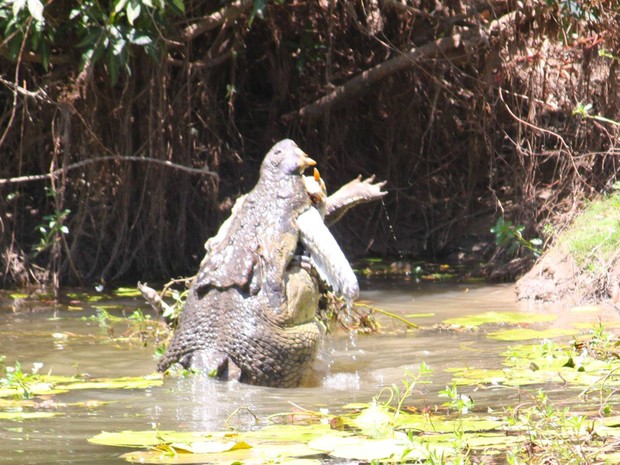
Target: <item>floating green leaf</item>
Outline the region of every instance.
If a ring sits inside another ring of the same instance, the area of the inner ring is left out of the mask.
[[[309,447],[318,451],[323,452],[333,457],[352,460],[360,460],[369,462],[375,460],[401,457],[411,445],[411,444],[404,435],[399,435],[401,439],[394,439],[390,438],[382,439],[374,439],[358,435],[345,437],[338,435],[329,434],[312,440],[308,444]],[[428,456],[428,450],[422,450],[422,455],[415,458],[426,459]]]
[[[234,464],[253,465],[264,465],[268,463],[275,463],[283,465],[321,465],[320,460],[298,458],[299,455],[315,455],[316,451],[298,446],[285,445],[287,446],[271,445],[270,447],[232,451],[224,453],[206,454],[177,453],[166,450],[162,451],[158,450],[129,452],[120,456],[127,461],[134,463],[163,464],[203,464],[207,463],[217,465],[221,464],[230,465]]]
[[[169,446],[176,451],[190,452],[188,453],[197,454],[220,453],[236,450],[247,449],[253,448],[247,442],[243,441],[196,441],[198,442],[186,443],[173,443]]]
[[[146,431],[132,431],[110,432],[103,432],[95,436],[88,439],[88,442],[95,444],[111,446],[140,448],[145,447],[153,447],[159,444],[176,442],[181,443],[189,443],[203,441],[207,438],[212,437],[219,439],[226,437],[227,433],[189,432],[161,431],[150,430]]]
[[[20,411],[16,412],[0,412],[0,420],[9,420],[18,421],[34,419],[38,419],[49,418],[64,415],[64,413],[58,412],[23,412]]]
[[[118,297],[139,297],[141,296],[141,292],[136,288],[124,287],[120,287],[113,292],[114,295]]]
[[[27,380],[25,385],[17,385],[8,387],[0,388],[0,398],[13,397],[19,397],[25,387],[30,396],[54,395],[73,390],[98,389],[143,389],[155,386],[159,386],[163,383],[161,375],[142,377],[98,378],[87,380],[83,380],[76,377],[49,375],[38,375],[34,376],[30,375],[30,379]]]
[[[25,299],[29,297],[29,295],[24,293],[12,293],[10,294],[9,294],[12,299]]]
[[[527,328],[517,328],[513,329],[509,329],[492,332],[487,335],[488,338],[501,341],[516,341],[551,339],[566,336],[571,336],[579,334],[579,331],[574,329],[564,329],[556,328],[543,330],[539,330]]]
[[[448,319],[443,321],[444,324],[461,326],[466,327],[475,327],[486,324],[512,324],[510,325],[549,322],[555,320],[557,316],[546,314],[538,314],[522,312],[497,312],[491,311],[483,313]]]
[[[373,402],[351,421],[355,427],[359,428],[362,433],[372,438],[383,438],[389,435],[393,430],[393,425],[394,415],[388,412],[388,410],[386,406]]]
[[[601,360],[589,356],[587,352],[579,351],[573,346],[563,346],[547,341],[540,344],[518,345],[503,353],[506,357],[503,363],[504,369],[464,368],[457,368],[446,370],[453,373],[453,382],[459,385],[488,385],[521,386],[537,384],[545,384],[553,382],[578,386],[595,386],[603,381],[606,386],[620,386],[620,360],[616,359],[608,360]]]
[[[436,433],[453,433],[455,426],[455,419],[439,415],[434,415],[410,414],[401,412],[394,424],[395,428],[402,430],[426,431]],[[464,432],[475,432],[490,431],[498,429],[502,427],[503,423],[495,418],[485,417],[480,417],[473,415],[457,419],[459,422],[459,428]]]
[[[310,425],[306,427],[297,425],[290,425],[288,434],[283,434],[287,429],[284,424],[244,433],[224,432],[127,431],[116,433],[104,432],[87,440],[94,444],[125,447],[152,448],[152,450],[133,452],[123,455],[124,459],[131,462],[168,464],[187,463],[230,463],[241,462],[245,464],[270,462],[276,460],[280,463],[298,463],[319,464],[319,461],[297,461],[301,457],[315,455],[319,452],[307,446],[307,441],[319,435],[323,435],[330,431],[329,425]],[[343,434],[335,431],[335,435]]]
[[[72,382],[67,384],[61,383],[62,389],[71,390],[98,389],[143,389],[163,384],[162,376],[155,376],[153,377],[133,377],[111,378],[102,378],[85,381]]]

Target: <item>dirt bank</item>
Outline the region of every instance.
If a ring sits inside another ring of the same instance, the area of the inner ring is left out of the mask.
[[[616,306],[620,297],[620,194],[613,194],[601,197],[590,203],[574,220],[568,228],[559,235],[553,247],[541,257],[531,270],[517,281],[518,298],[545,301],[564,301],[576,304],[588,302],[608,302]]]

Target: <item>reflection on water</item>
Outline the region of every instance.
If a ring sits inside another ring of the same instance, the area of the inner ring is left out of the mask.
[[[230,426],[246,428],[274,413],[289,411],[296,405],[314,410],[320,407],[335,409],[347,403],[368,401],[384,387],[399,383],[406,371],[416,370],[422,360],[434,370],[432,384],[421,385],[414,402],[420,406],[437,403],[437,392],[450,382],[450,375],[444,369],[450,367],[498,367],[498,355],[508,344],[486,339],[481,332],[459,332],[428,329],[413,331],[398,321],[380,316],[381,334],[372,336],[358,335],[353,340],[346,335],[333,335],[326,341],[318,364],[322,373],[318,386],[293,389],[278,389],[217,382],[202,378],[167,379],[163,386],[144,390],[93,390],[75,391],[56,396],[54,402],[40,406],[63,414],[59,417],[19,422],[0,420],[0,436],[4,447],[2,463],[28,464],[35,463],[124,464],[118,457],[125,450],[89,445],[86,439],[103,431],[166,429],[181,430],[199,430],[220,429]],[[93,308],[76,311],[49,308],[21,308],[17,313],[11,310],[12,300],[6,298],[0,310],[0,354],[6,355],[9,365],[18,359],[28,371],[34,362],[43,362],[43,371],[61,375],[86,373],[94,377],[141,376],[155,371],[154,348],[110,339],[108,330],[82,317],[95,313]],[[428,285],[388,281],[382,282],[370,281],[360,297],[369,304],[407,317],[426,329],[448,318],[487,311],[555,312],[571,316],[551,323],[556,326],[571,324],[570,318],[595,322],[601,316],[607,320],[617,320],[616,312],[600,309],[589,312],[568,312],[564,309],[517,303],[512,285],[490,285],[438,284]],[[500,407],[518,403],[517,394],[511,399],[503,390],[501,398],[495,398],[492,389],[475,393],[472,387],[470,394],[478,404],[491,402]],[[123,305],[122,309],[109,311],[128,314],[137,306],[145,306],[138,300],[127,299],[112,303]],[[89,407],[73,404],[89,401]]]

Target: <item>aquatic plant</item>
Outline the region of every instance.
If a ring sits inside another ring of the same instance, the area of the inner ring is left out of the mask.
[[[142,377],[103,378],[91,378],[79,376],[61,376],[51,374],[51,370],[43,375],[41,371],[43,364],[39,362],[32,363],[32,368],[28,371],[23,369],[23,364],[16,360],[11,366],[6,363],[6,356],[0,354],[0,402],[6,398],[14,399],[17,403],[10,404],[11,407],[32,407],[31,399],[42,396],[48,397],[74,390],[97,389],[137,389],[150,387],[162,384],[162,375],[157,375]]]
[[[139,308],[135,310],[128,316],[116,316],[110,312],[109,307],[103,306],[97,306],[96,310],[96,314],[84,319],[95,322],[102,328],[106,329],[111,339],[123,339],[129,341],[137,341],[146,347],[150,342],[157,346],[167,339],[168,339],[171,333],[171,329],[165,322],[155,319],[149,314],[145,313]],[[120,325],[125,325],[125,329],[120,336],[116,336],[116,328]]]
[[[16,398],[24,399],[28,399],[32,397],[31,385],[41,381],[41,377],[37,374],[43,365],[39,362],[34,362],[30,373],[23,371],[19,361],[15,361],[12,366],[6,364],[6,356],[0,356],[0,373],[2,377],[0,379],[0,389],[9,391],[14,390]]]
[[[471,410],[474,405],[473,399],[469,396],[458,392],[457,384],[453,382],[451,386],[446,386],[446,389],[439,391],[439,397],[448,397],[450,400],[442,405],[448,407],[451,409],[456,411],[460,415],[465,415]]]
[[[186,433],[146,431],[103,433],[90,439],[92,443],[145,449],[126,454],[122,457],[131,462],[156,463],[248,463],[278,461],[282,463],[305,463],[320,464],[323,458],[355,460],[376,464],[391,463],[421,463],[440,465],[465,465],[495,462],[502,456],[508,464],[517,465],[536,463],[580,464],[613,463],[617,458],[612,451],[619,441],[618,418],[601,421],[599,414],[610,401],[611,396],[601,397],[596,405],[585,406],[582,401],[586,391],[577,392],[579,411],[573,411],[568,403],[554,400],[542,386],[527,389],[494,383],[480,371],[474,375],[479,388],[518,390],[520,402],[503,410],[482,415],[474,411],[475,403],[473,398],[463,393],[457,376],[451,385],[439,391],[438,396],[449,398],[443,405],[427,406],[419,414],[413,405],[421,383],[429,383],[432,371],[423,362],[416,372],[406,372],[402,382],[385,388],[368,403],[343,406],[342,411],[333,414],[303,410],[303,417],[283,413],[269,418],[281,420],[295,418],[293,424],[270,425],[251,431],[219,431]],[[562,370],[557,382],[578,384],[586,381],[578,377],[572,378],[567,373],[583,373],[612,389],[616,381],[608,377],[597,378],[596,370],[603,368],[602,361],[588,355],[583,349],[586,345],[612,347],[616,344],[615,338],[598,325],[588,339],[567,345],[550,341],[514,347],[505,353],[506,361],[503,373],[507,380],[518,376],[520,372],[543,373],[532,381],[549,385],[548,372]],[[614,353],[600,350],[594,356],[601,357],[607,353],[613,358],[604,363],[619,363]],[[447,409],[448,415],[439,414],[442,407]]]

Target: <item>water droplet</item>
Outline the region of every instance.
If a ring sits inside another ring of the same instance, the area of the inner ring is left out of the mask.
[[[393,241],[396,247],[399,257],[400,261],[404,261],[404,254],[402,250],[398,246],[398,242],[393,225],[386,206],[385,202],[383,198],[380,199],[386,219],[389,230]]]

